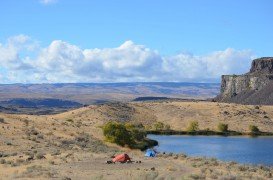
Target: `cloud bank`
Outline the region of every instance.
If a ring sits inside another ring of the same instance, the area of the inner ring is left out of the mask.
[[[36,41],[25,35],[11,37],[4,43],[0,44],[0,79],[2,83],[28,83],[83,82],[139,82],[158,81],[181,82],[219,82],[221,74],[240,74],[244,73],[249,69],[251,60],[255,57],[251,50],[237,50],[230,48],[221,51],[217,51],[202,55],[196,55],[188,53],[183,53],[167,56],[163,56],[157,51],[135,43],[131,41],[127,41],[117,47],[112,48],[94,49],[82,49],[75,45],[59,40],[54,40],[46,47],[40,47]]]

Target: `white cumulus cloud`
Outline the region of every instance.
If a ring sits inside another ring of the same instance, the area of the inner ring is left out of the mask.
[[[9,38],[5,44],[0,44],[0,63],[1,67],[7,68],[8,70],[12,70],[17,69],[17,70],[21,69],[25,69],[30,66],[29,64],[24,61],[24,59],[28,59],[28,57],[26,56],[22,58],[21,56],[20,58],[20,53],[31,51],[35,50],[38,47],[37,42],[32,40],[29,36],[23,35],[17,35],[19,36],[14,36]]]
[[[163,81],[214,82],[219,82],[221,74],[241,74],[247,72],[250,66],[251,61],[254,57],[253,52],[249,50],[237,50],[230,48],[220,51],[211,52],[204,55],[196,55],[188,53],[181,53],[167,56],[163,56],[157,51],[135,43],[131,41],[127,41],[117,47],[112,48],[92,49],[82,49],[77,46],[61,40],[52,41],[47,47],[40,47],[29,36],[19,35],[8,39],[6,43],[0,45],[0,69],[2,81],[9,82],[104,82],[123,82],[146,81]],[[28,55],[33,51],[38,52],[35,56]]]

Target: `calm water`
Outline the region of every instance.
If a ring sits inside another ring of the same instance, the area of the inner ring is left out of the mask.
[[[255,138],[240,136],[233,137],[213,136],[188,136],[174,135],[170,136],[164,135],[148,135],[149,138],[159,141],[159,145],[156,149],[160,152],[165,152],[182,153],[186,154],[190,156],[197,156],[214,157],[221,160],[228,161],[235,161],[240,163],[255,164],[263,164],[273,166],[273,137],[255,137]]]

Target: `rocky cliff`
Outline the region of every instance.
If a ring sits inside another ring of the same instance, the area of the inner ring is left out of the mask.
[[[221,94],[214,99],[221,102],[231,102],[243,104],[262,104],[273,105],[273,57],[264,57],[257,59],[253,60],[250,71],[248,73],[241,75],[223,75],[221,85]]]

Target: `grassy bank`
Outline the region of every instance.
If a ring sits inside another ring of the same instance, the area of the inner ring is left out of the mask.
[[[241,136],[245,135],[252,136],[273,136],[273,133],[269,132],[259,132],[251,133],[232,131],[223,132],[213,131],[201,130],[192,132],[186,131],[167,130],[166,130],[150,130],[146,131],[147,134],[162,135],[205,135],[209,136],[212,135],[229,136]]]
[[[252,124],[249,125],[249,132],[242,132],[230,130],[228,124],[223,123],[219,122],[216,128],[218,130],[204,129],[200,129],[199,127],[199,123],[196,121],[191,121],[188,125],[186,129],[187,130],[174,130],[170,128],[170,125],[165,124],[161,122],[157,122],[145,129],[146,130],[146,134],[165,135],[205,135],[209,136],[210,135],[231,136],[240,136],[244,135],[253,136],[273,136],[273,132],[263,132],[256,126]]]

